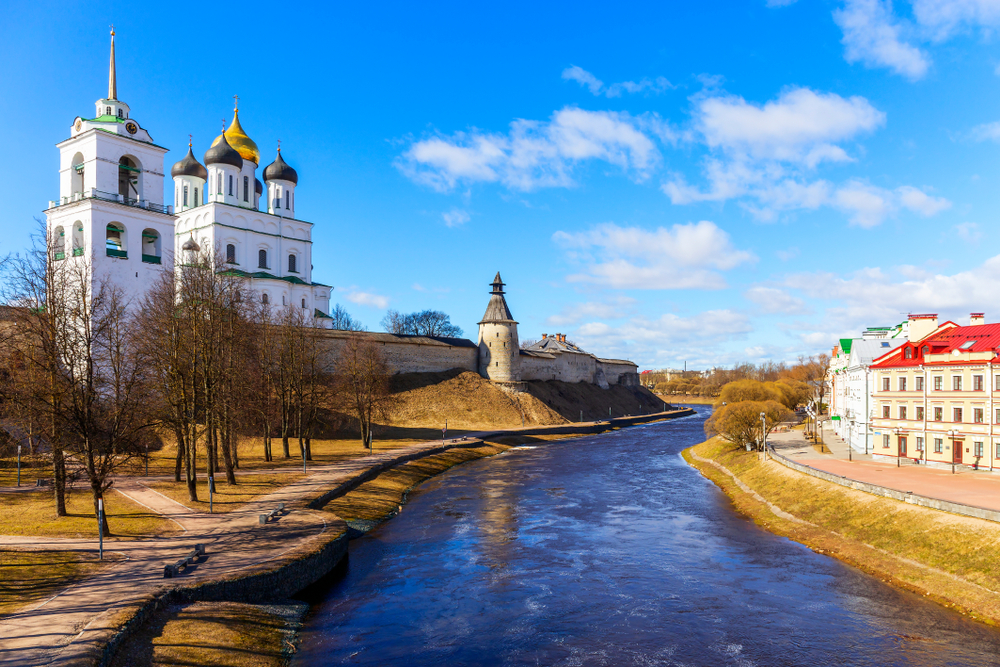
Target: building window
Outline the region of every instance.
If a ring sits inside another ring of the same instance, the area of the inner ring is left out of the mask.
[[[953,391],[962,391],[962,376],[953,376]]]
[[[290,209],[291,194],[290,190],[289,192],[286,192],[285,199],[285,207],[286,209]]]
[[[891,409],[889,405],[884,405],[883,408],[883,418],[888,419],[890,418],[890,411]]]
[[[268,268],[267,263],[267,251],[264,249],[260,249],[258,255],[258,260],[259,268]]]
[[[919,376],[915,378],[915,391],[924,391],[924,376]]]
[[[296,255],[292,254],[288,254],[288,272],[297,272],[296,263],[297,265],[296,259]]]
[[[265,292],[262,296],[262,302],[264,305],[268,305],[270,303],[269,299],[269,295]]]
[[[919,452],[923,452],[924,448],[924,438],[920,436],[916,437],[916,450]]]
[[[183,206],[188,206],[188,186],[186,185],[184,186],[183,187],[183,194],[182,198]]]
[[[995,423],[1000,424],[1000,408],[996,408],[995,415]]]
[[[307,299],[303,298],[301,300],[301,306],[304,310],[307,306],[306,305],[306,300]]]
[[[888,434],[884,434],[886,435],[883,435],[883,448],[888,449],[890,446],[890,437]]]
[[[907,378],[905,377],[899,377],[898,380],[899,391],[906,391],[907,383]]]
[[[980,459],[983,455],[983,443],[980,441],[974,441],[974,456]]]
[[[924,406],[915,406],[915,419],[921,422],[924,418]]]
[[[193,206],[197,207],[198,206],[200,205],[199,200],[199,190],[196,186],[194,189],[194,193]]]
[[[220,171],[217,176],[217,194],[222,196],[223,192],[222,179],[222,175]]]
[[[974,375],[973,378],[973,391],[983,391],[983,386],[984,384],[982,375]]]
[[[934,421],[940,422],[943,421],[943,407],[934,407]]]
[[[907,347],[904,351],[904,358],[908,360],[913,358],[912,357],[912,348]]]
[[[899,406],[899,419],[903,420],[907,419],[907,410],[906,406]]]
[[[984,408],[973,408],[973,419],[974,423],[984,423]]]
[[[887,392],[890,391],[890,378],[888,377],[884,377],[883,380],[882,385],[883,385],[882,389]]]
[[[244,201],[249,202],[249,181],[247,176],[243,176],[243,189]]]
[[[942,453],[943,449],[943,440],[940,438],[934,438],[934,452],[938,454]]]
[[[227,244],[226,249],[226,262],[232,264],[236,264],[236,246],[233,244]]]
[[[995,381],[994,390],[996,391],[1000,391],[1000,375],[996,375],[995,377]]]
[[[943,376],[935,376],[934,379],[934,391],[943,391]]]
[[[231,196],[233,195],[233,184],[234,180],[232,175],[230,174],[228,178],[228,195]]]
[[[957,423],[961,423],[963,420],[963,408],[953,408],[953,422]]]

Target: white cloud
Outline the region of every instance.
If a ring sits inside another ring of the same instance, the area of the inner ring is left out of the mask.
[[[576,164],[591,160],[602,161],[618,167],[638,180],[645,179],[662,158],[656,146],[640,127],[643,123],[625,113],[605,111],[588,111],[573,107],[566,107],[554,113],[548,122],[515,120],[508,135],[482,133],[477,130],[456,133],[450,137],[433,137],[415,142],[395,163],[398,169],[412,180],[440,191],[450,191],[459,184],[500,181],[510,189],[528,191],[544,187],[567,187],[575,185],[571,173]]]
[[[800,314],[809,311],[802,299],[795,297],[780,289],[760,286],[756,286],[744,291],[744,297],[759,306],[761,312],[771,314]]]
[[[861,62],[870,67],[886,67],[912,80],[923,78],[930,65],[930,59],[924,52],[903,40],[904,27],[893,14],[891,2],[887,0],[847,0],[842,8],[833,13],[834,19],[843,32],[843,43],[845,47],[845,59],[850,63]]]
[[[784,250],[779,250],[775,251],[775,255],[782,261],[788,261],[796,257],[801,253],[798,247],[790,247]]]
[[[973,128],[971,132],[972,137],[978,141],[992,140],[993,141],[1000,141],[1000,121],[993,122],[979,125]],[[998,74],[1000,74],[1000,65],[998,65]]]
[[[457,227],[462,225],[471,219],[469,213],[463,209],[453,208],[448,211],[442,213],[442,218],[447,227]]]
[[[910,186],[903,186],[896,189],[896,193],[902,206],[907,209],[927,217],[929,217],[949,208],[952,203],[943,198],[933,197],[914,187]]]
[[[954,226],[955,231],[959,238],[970,243],[975,243],[982,239],[983,235],[977,223],[971,222],[964,222]]]
[[[389,305],[389,301],[388,297],[368,292],[360,291],[349,287],[346,292],[343,293],[346,300],[359,305],[383,309]]]
[[[914,16],[918,23],[929,31],[933,39],[943,40],[966,26],[994,27],[1000,24],[1000,3],[995,0],[913,0],[913,8]]]
[[[745,101],[742,97],[732,96],[707,97],[698,103],[696,113],[696,125],[710,147],[737,154],[745,154],[753,158],[800,163],[812,168],[824,160],[840,162],[851,159],[836,142],[852,138],[863,132],[869,132],[885,124],[885,114],[873,107],[867,99],[857,96],[846,99],[834,93],[819,93],[807,88],[792,88],[782,93],[778,99],[759,106]]]
[[[585,264],[585,272],[569,276],[568,281],[588,283],[614,288],[649,289],[719,289],[726,285],[720,272],[757,260],[752,253],[734,248],[728,234],[708,220],[695,223],[674,225],[671,229],[661,228],[651,231],[635,227],[621,227],[612,223],[601,225],[589,231],[573,233],[558,231],[553,236],[553,240],[567,251],[570,257]]]
[[[943,198],[933,197],[912,186],[902,186],[892,191],[866,184],[853,179],[835,192],[832,204],[848,213],[852,224],[867,228],[878,225],[901,208],[929,217],[950,207],[952,203]]]
[[[676,87],[663,77],[657,77],[653,79],[644,78],[637,82],[627,81],[610,84],[606,88],[603,82],[591,73],[577,66],[572,66],[562,71],[562,79],[567,80],[572,80],[587,88],[595,96],[603,95],[609,98],[620,97],[623,92],[633,94],[646,92],[659,93]]]
[[[631,307],[636,303],[636,299],[620,296],[601,302],[588,302],[570,305],[566,307],[559,313],[546,318],[546,324],[553,326],[567,326],[575,324],[585,319],[591,318],[604,320],[621,318],[626,316]]]

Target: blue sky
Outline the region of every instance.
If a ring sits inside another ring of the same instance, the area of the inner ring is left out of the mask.
[[[245,3],[190,10],[160,3],[19,4],[7,8],[0,42],[1,136],[9,157],[0,164],[0,180],[8,186],[0,251],[25,247],[35,218],[58,191],[56,148],[76,115],[89,116],[107,86],[108,25],[117,26],[118,95],[158,143],[171,148],[166,167],[182,157],[189,132],[200,157],[231,112],[233,95],[239,94],[242,126],[261,148],[266,165],[279,138],[285,158],[299,171],[298,216],[315,223],[314,277],[335,286],[334,298],[374,330],[386,310],[441,309],[474,337],[493,274],[502,271],[522,339],[560,331],[600,356],[629,357],[644,367],[705,367],[827,351],[837,337],[904,320],[906,312],[935,312],[964,323],[970,311],[990,311],[1000,284],[1000,258],[995,247],[1000,175],[1000,0],[793,2],[743,2],[506,4],[493,7],[418,3]]]

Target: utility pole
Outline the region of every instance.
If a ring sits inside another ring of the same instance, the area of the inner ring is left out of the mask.
[[[99,539],[99,560],[103,560],[103,498],[98,498],[98,517]]]

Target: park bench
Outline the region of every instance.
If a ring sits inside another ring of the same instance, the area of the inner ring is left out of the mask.
[[[195,545],[193,550],[185,557],[178,560],[174,564],[169,564],[164,567],[164,578],[173,578],[177,576],[182,569],[186,570],[189,566],[198,560],[202,556],[206,554],[205,544],[200,543]]]
[[[259,523],[263,525],[267,523],[271,519],[278,516],[284,512],[284,507],[283,503],[279,503],[277,507],[269,512],[265,514],[261,514],[259,517]]]

